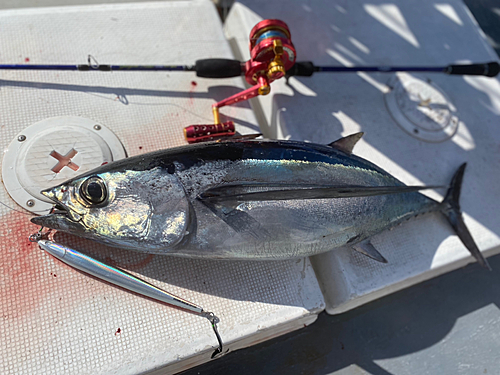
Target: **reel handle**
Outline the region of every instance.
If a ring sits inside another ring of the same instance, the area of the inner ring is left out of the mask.
[[[233,121],[228,121],[224,123],[215,124],[193,125],[184,128],[184,134],[185,138],[190,144],[195,143],[214,140],[219,139],[226,137],[230,137],[235,135],[235,127]]]

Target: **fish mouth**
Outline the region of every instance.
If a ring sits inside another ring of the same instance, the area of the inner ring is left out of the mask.
[[[54,205],[52,209],[49,214],[50,215],[64,215],[70,218],[71,209],[66,205],[56,198],[53,189],[49,189],[41,191],[42,196],[43,195],[49,199],[53,202],[54,202]]]
[[[70,208],[66,206],[60,202],[56,202],[53,207],[49,214],[54,215],[64,215],[68,216]]]
[[[60,201],[56,198],[54,193],[54,189],[49,189],[41,191],[40,193],[55,203],[49,214],[32,218],[31,222],[38,225],[54,229],[61,229],[68,226],[68,225],[75,224],[81,221],[81,216],[75,212],[68,206]]]

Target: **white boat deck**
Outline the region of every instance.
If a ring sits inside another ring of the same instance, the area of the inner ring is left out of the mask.
[[[248,36],[251,28],[263,18],[280,18],[290,26],[299,61],[312,61],[317,65],[445,65],[455,62],[481,62],[498,60],[465,6],[459,1],[402,1],[398,2],[326,1],[239,1],[233,7],[223,28],[213,4],[208,1],[185,1],[6,10],[0,12],[0,63],[85,63],[89,53],[101,63],[132,64],[192,64],[196,59],[216,57],[248,59]],[[150,301],[88,277],[62,264],[26,240],[37,229],[25,214],[0,206],[0,311],[0,372],[8,374],[59,373],[175,373],[208,361],[217,343],[208,322],[202,318]],[[424,143],[401,130],[385,106],[392,74],[319,74],[272,83],[271,95],[220,110],[224,116],[235,121],[239,133],[255,133],[259,128],[269,137],[328,143],[344,135],[363,130],[365,135],[354,151],[409,184],[447,184],[461,162],[468,162],[461,202],[467,224],[485,257],[500,252],[499,148],[500,80],[481,77],[454,77],[438,74],[426,74],[452,101],[459,124],[457,135],[442,143]],[[78,242],[75,247],[128,270],[162,288],[216,313],[220,319],[219,330],[227,348],[233,351],[311,324],[325,307],[329,314],[338,314],[395,291],[465,265],[473,260],[441,216],[430,214],[375,237],[373,244],[390,262],[382,265],[344,248],[310,259],[284,262],[211,262],[142,255]],[[211,104],[244,88],[243,79],[204,80],[191,73],[110,73],[1,71],[0,76],[0,144],[4,150],[28,126],[53,116],[78,116],[94,120],[115,132],[131,155],[184,144],[182,129],[187,125],[212,122]],[[0,183],[0,201],[13,208],[17,207]],[[63,140],[60,147],[67,147],[73,140]],[[428,193],[438,199],[443,191]],[[43,5],[59,5],[49,0]]]

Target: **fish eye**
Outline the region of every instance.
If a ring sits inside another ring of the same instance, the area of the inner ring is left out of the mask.
[[[81,196],[90,204],[98,204],[102,203],[106,200],[107,196],[107,191],[106,186],[104,182],[100,177],[95,176],[89,178],[81,184],[80,192]]]

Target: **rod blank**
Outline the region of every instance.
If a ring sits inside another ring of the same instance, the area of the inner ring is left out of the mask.
[[[354,67],[332,66],[316,66],[311,62],[297,62],[293,67],[286,72],[287,76],[312,76],[314,73],[321,72],[344,73],[349,72],[438,72],[453,75],[476,75],[494,77],[500,72],[500,65],[496,62],[482,63],[478,64],[450,65],[442,67],[435,67],[429,66],[425,67],[407,66],[402,66],[398,67],[392,66],[362,66]]]
[[[167,65],[105,65],[101,64],[95,65],[84,64],[78,65],[67,65],[35,64],[0,64],[0,70],[46,70],[69,71],[193,71],[195,70],[194,66],[172,65],[171,66]]]
[[[0,64],[0,70],[47,70],[80,71],[194,71],[198,77],[209,78],[227,78],[240,76],[245,73],[244,64],[237,60],[223,59],[203,59],[196,61],[195,65],[191,66],[185,65],[111,65],[93,64],[71,65],[29,64]],[[357,66],[353,67],[333,66],[316,66],[311,62],[297,62],[293,67],[286,72],[286,76],[311,76],[315,73],[322,72],[338,73],[361,72],[432,72],[443,73],[453,75],[473,75],[493,77],[497,76],[500,71],[500,66],[498,62],[493,62],[474,64],[453,64],[442,67],[426,66]]]

